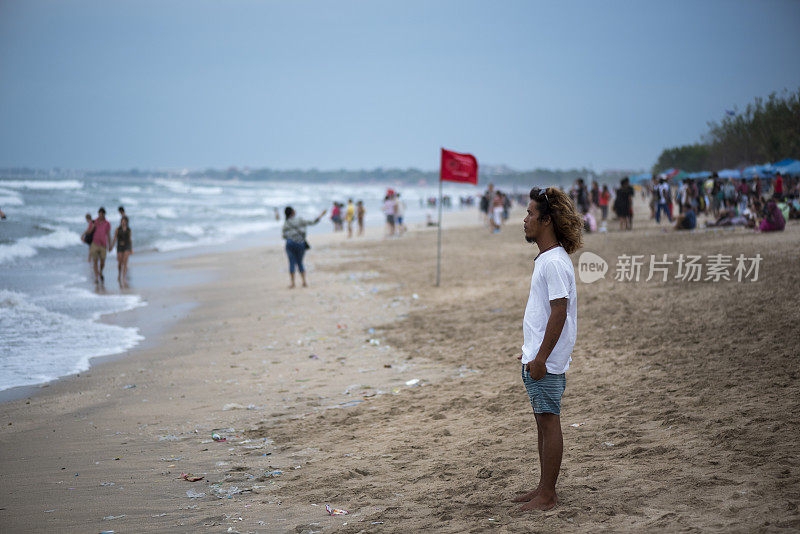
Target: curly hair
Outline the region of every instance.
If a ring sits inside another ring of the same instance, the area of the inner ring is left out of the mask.
[[[543,221],[549,217],[552,221],[556,239],[564,248],[567,253],[571,254],[583,246],[582,234],[584,225],[582,217],[577,213],[570,197],[562,191],[554,187],[544,189],[534,188],[530,191],[530,199],[536,202],[537,210],[540,215],[538,220]]]

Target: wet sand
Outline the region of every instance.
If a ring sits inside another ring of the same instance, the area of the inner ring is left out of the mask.
[[[536,248],[523,242],[520,210],[497,236],[474,224],[474,213],[453,221],[444,238],[442,287],[434,288],[436,232],[413,231],[401,239],[348,242],[319,240],[309,254],[311,288],[290,290],[281,249],[263,248],[178,260],[176,268],[214,271],[216,281],[189,290],[198,306],[166,334],[159,345],[55,383],[32,397],[0,405],[1,525],[5,531],[72,531],[404,532],[673,531],[768,532],[800,529],[799,402],[797,304],[800,293],[800,225],[792,222],[782,234],[762,235],[743,230],[679,234],[663,232],[644,217],[635,218],[636,231],[588,235],[585,248],[613,263],[605,279],[589,284],[578,282],[579,332],[561,414],[566,452],[558,488],[561,504],[550,512],[520,514],[510,499],[535,485],[538,474],[533,418],[518,371],[521,322]],[[613,264],[621,254],[679,254],[763,256],[758,281],[614,281]],[[324,504],[351,512],[329,517]],[[205,477],[195,483],[180,478],[183,472]]]

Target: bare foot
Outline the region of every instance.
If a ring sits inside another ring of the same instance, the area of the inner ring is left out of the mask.
[[[304,284],[303,282],[302,287],[307,288],[308,286],[305,282]]]
[[[550,498],[548,498],[539,494],[519,509],[521,511],[529,511],[533,510],[546,511],[554,508],[557,504],[558,500],[556,495],[554,495]]]
[[[287,288],[291,289],[295,288],[295,284],[292,284]]]
[[[512,499],[512,502],[523,502],[527,503],[539,494],[541,490],[537,487],[536,489],[527,493],[518,496]]]

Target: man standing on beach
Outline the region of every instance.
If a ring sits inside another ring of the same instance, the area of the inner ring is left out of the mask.
[[[95,277],[95,283],[104,282],[103,271],[107,252],[110,248],[111,241],[110,236],[111,225],[105,218],[105,211],[104,207],[100,207],[98,211],[98,216],[92,225],[93,238],[90,248],[90,254],[93,264],[93,269]]]
[[[565,373],[568,368],[577,333],[577,304],[574,268],[569,255],[582,246],[582,220],[568,195],[562,191],[552,187],[545,189],[532,188],[524,226],[526,240],[537,245],[539,252],[535,259],[530,291],[523,322],[524,343],[519,358],[522,363],[522,378],[533,409],[537,428],[540,477],[537,488],[514,498],[513,502],[524,502],[521,511],[552,509],[558,501],[555,489],[563,452],[563,445],[560,421],[561,399],[566,386]]]

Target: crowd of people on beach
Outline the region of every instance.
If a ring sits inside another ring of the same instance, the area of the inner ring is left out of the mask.
[[[650,218],[658,224],[665,218],[678,231],[695,229],[698,225],[698,215],[703,214],[714,219],[705,223],[705,227],[744,226],[764,232],[783,230],[786,220],[800,218],[800,179],[796,176],[783,176],[779,173],[773,178],[723,179],[714,173],[706,179],[683,178],[673,183],[668,176],[655,176],[641,185],[642,196],[649,201]],[[580,177],[570,189],[569,195],[578,211],[584,218],[584,232],[606,231],[610,205],[622,231],[630,231],[633,227],[633,205],[635,190],[626,176],[612,193],[607,184],[600,185],[594,180],[589,188]]]
[[[346,224],[347,231],[347,238],[353,238],[353,224],[356,223],[358,228],[358,236],[362,236],[364,231],[364,219],[366,211],[362,200],[358,200],[355,204],[351,197],[346,204],[336,201],[333,202],[330,219],[333,225],[333,232],[343,232]]]
[[[95,285],[104,285],[104,270],[107,253],[111,251],[116,243],[117,253],[118,281],[121,287],[128,288],[127,274],[128,268],[128,259],[133,252],[132,245],[132,233],[127,215],[123,206],[119,206],[120,222],[112,236],[110,223],[106,218],[106,211],[104,207],[99,208],[97,216],[94,220],[89,212],[85,216],[87,226],[81,237],[82,242],[89,246],[88,260],[92,265]]]
[[[660,223],[663,214],[677,230],[691,230],[697,228],[697,215],[702,214],[712,217],[713,221],[706,222],[706,227],[718,227],[741,226],[764,232],[783,230],[787,220],[800,218],[800,178],[793,176],[783,176],[779,172],[773,178],[755,176],[751,179],[721,178],[715,173],[706,179],[685,178],[672,185],[666,177],[654,177],[643,189],[643,194],[649,198],[650,217]],[[678,214],[673,213],[673,205],[677,205]]]

